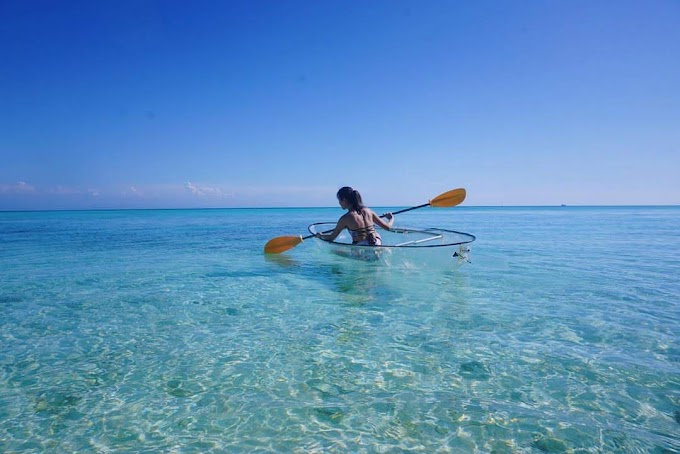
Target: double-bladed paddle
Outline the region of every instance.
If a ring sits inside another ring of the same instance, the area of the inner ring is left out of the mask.
[[[428,206],[437,207],[452,207],[458,205],[463,202],[466,196],[466,192],[464,188],[457,188],[441,194],[432,199],[428,203],[400,210],[392,213],[394,215],[404,213],[413,210]],[[264,248],[265,254],[278,254],[286,251],[296,246],[306,239],[314,237],[315,235],[303,236],[283,236],[274,238],[267,242]],[[322,233],[329,233],[333,230],[329,230]],[[384,213],[381,217],[387,216]]]

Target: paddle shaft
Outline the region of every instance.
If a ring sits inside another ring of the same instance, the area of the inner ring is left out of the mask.
[[[413,210],[425,207],[430,205],[429,201],[428,203],[423,204],[421,205],[408,208],[397,211],[392,213],[394,215],[404,213]],[[384,214],[379,217],[384,217],[387,215],[385,214]]]

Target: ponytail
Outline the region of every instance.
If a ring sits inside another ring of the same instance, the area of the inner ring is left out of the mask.
[[[356,190],[347,186],[342,188],[338,191],[337,196],[338,200],[343,199],[347,200],[351,206],[351,210],[360,213],[364,207],[360,193]]]

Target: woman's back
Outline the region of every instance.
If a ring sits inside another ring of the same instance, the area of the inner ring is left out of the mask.
[[[347,227],[352,237],[353,244],[368,240],[370,241],[376,234],[372,217],[372,211],[364,206],[360,211],[351,210],[344,215]]]

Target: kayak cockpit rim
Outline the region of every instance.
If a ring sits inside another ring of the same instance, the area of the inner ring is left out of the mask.
[[[378,246],[366,245],[357,245],[347,242],[321,240],[327,243],[340,246],[359,248],[433,248],[465,245],[473,242],[477,238],[473,235],[468,233],[445,229],[435,228],[393,228],[389,230],[377,230],[383,238],[383,244]],[[313,235],[318,233],[332,231],[336,224],[332,222],[320,222],[308,225],[308,231]],[[388,235],[395,236],[391,234],[411,235],[412,234],[423,236],[417,239],[410,239],[406,241],[404,238],[394,244],[389,244],[386,240]],[[435,244],[431,243],[436,240],[440,240]]]

